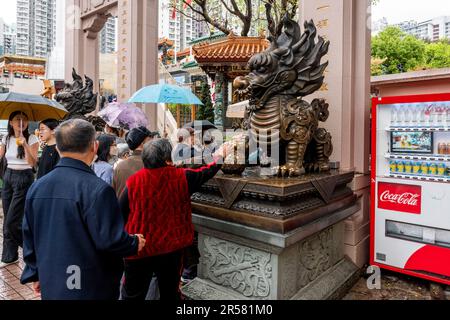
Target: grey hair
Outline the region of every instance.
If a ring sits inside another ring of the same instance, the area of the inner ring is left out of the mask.
[[[172,146],[169,140],[165,139],[158,139],[149,142],[145,144],[143,152],[142,157],[144,163],[144,167],[148,169],[154,169],[161,168],[167,166],[167,162],[172,161]]]
[[[128,153],[130,152],[130,148],[129,148],[128,144],[124,143],[119,143],[121,144],[117,144],[118,153],[118,157],[120,158],[124,156]]]
[[[78,153],[82,154],[88,152],[91,145],[95,140],[96,136],[96,132],[94,126],[87,121],[80,119],[74,119],[63,122],[55,131],[55,135],[58,150],[63,153],[67,152],[72,153]]]

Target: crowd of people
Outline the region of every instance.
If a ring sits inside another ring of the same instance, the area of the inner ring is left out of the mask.
[[[193,129],[179,136],[179,144],[174,148],[169,140],[160,138],[159,133],[150,131],[144,127],[135,128],[121,136],[115,135],[110,128],[99,134],[89,122],[79,119],[60,122],[54,119],[42,121],[35,135],[28,133],[29,119],[25,113],[19,111],[11,114],[8,123],[8,134],[1,140],[0,154],[3,180],[2,199],[4,219],[3,232],[3,244],[0,268],[18,262],[20,248],[22,248],[25,266],[21,279],[22,284],[32,283],[35,292],[45,299],[108,299],[145,300],[152,279],[157,278],[160,300],[176,300],[181,298],[180,283],[183,273],[190,278],[194,272],[190,257],[196,250],[191,213],[191,195],[220,170],[220,163],[233,149],[231,142],[217,147],[211,138],[206,139],[203,148],[194,144]],[[200,163],[191,160],[200,153],[204,160]]]

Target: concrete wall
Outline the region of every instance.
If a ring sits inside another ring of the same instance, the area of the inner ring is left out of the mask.
[[[11,92],[25,93],[28,94],[39,95],[43,92],[44,88],[43,81],[39,79],[20,79],[14,78],[12,81],[12,85],[8,87]]]

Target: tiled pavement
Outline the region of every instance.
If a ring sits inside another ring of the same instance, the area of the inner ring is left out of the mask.
[[[0,300],[40,300],[40,298],[35,296],[31,284],[25,286],[20,284],[20,278],[24,265],[22,258],[22,253],[20,248],[20,258],[18,263],[8,266],[4,268],[0,269]],[[2,230],[3,226],[3,215],[0,211],[0,231]],[[0,248],[1,248],[3,241],[3,232],[0,232]]]

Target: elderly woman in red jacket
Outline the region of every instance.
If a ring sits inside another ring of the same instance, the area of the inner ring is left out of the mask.
[[[159,139],[146,144],[142,155],[144,164],[144,168],[128,179],[127,186],[120,200],[122,211],[127,221],[126,232],[133,234],[143,234],[146,239],[146,247],[138,255],[125,259],[125,277],[121,296],[125,300],[145,300],[154,271],[158,279],[161,300],[179,300],[181,296],[179,290],[179,285],[183,266],[182,261],[184,249],[192,244],[194,235],[191,212],[191,195],[199,189],[203,183],[214,177],[221,167],[219,163],[232,149],[231,144],[226,144],[213,155],[214,162],[197,170],[184,169],[174,167],[171,156],[173,148],[167,139]]]

